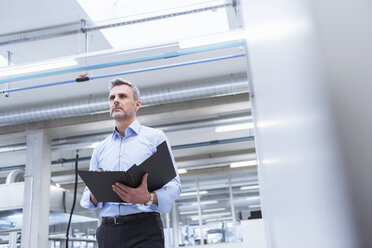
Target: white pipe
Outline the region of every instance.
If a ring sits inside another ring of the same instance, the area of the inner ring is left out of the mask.
[[[234,78],[230,77],[230,78],[218,81],[213,81],[194,85],[185,85],[169,88],[165,88],[157,90],[152,90],[143,92],[141,99],[143,106],[147,106],[171,103],[227,95],[246,93],[248,92],[248,83],[245,77]],[[102,97],[92,98],[60,104],[50,105],[37,108],[28,108],[21,110],[15,110],[2,113],[0,117],[0,126],[5,126],[33,122],[42,121],[59,118],[64,118],[88,115],[108,110],[108,105],[107,96]]]

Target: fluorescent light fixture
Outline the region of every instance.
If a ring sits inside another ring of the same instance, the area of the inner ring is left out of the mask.
[[[248,200],[260,200],[260,196],[251,196],[244,199]]]
[[[185,192],[180,194],[180,197],[191,196],[197,195],[197,192],[195,191],[193,192]],[[199,191],[200,196],[201,195],[206,194],[209,192],[207,191]]]
[[[17,213],[19,214],[14,214],[7,217],[9,219],[22,218],[23,217],[23,213]]]
[[[67,190],[57,185],[56,186],[54,185],[50,185],[50,189],[56,191],[65,191]]]
[[[69,58],[67,59],[53,60],[36,63],[17,66],[11,66],[3,68],[0,69],[0,73],[4,76],[11,76],[15,75],[28,73],[33,72],[42,71],[59,68],[74,66],[78,64],[76,60],[73,58]]]
[[[198,211],[187,211],[183,212],[180,212],[180,215],[185,215],[198,214]]]
[[[225,217],[221,218],[217,218],[207,219],[206,222],[214,222],[219,221],[232,220],[232,217]]]
[[[200,204],[201,205],[216,204],[219,202],[216,200],[211,200],[209,201],[201,201]],[[198,202],[194,202],[190,205],[198,205]]]
[[[178,174],[183,174],[187,173],[187,170],[182,168],[183,169],[178,169]]]
[[[216,208],[214,209],[210,209],[202,210],[203,213],[211,212],[215,212],[222,211],[226,210],[226,208]]]
[[[210,209],[202,210],[203,213],[213,212],[224,211],[227,209],[225,208],[216,208],[214,209]],[[180,215],[189,215],[198,214],[198,211],[186,211],[184,212],[180,212]]]
[[[213,34],[206,36],[197,37],[189,39],[182,40],[177,43],[179,43],[179,47],[183,49],[195,47],[221,43],[245,39],[245,31],[244,29],[240,29],[238,30],[221,33]]]
[[[100,142],[94,142],[87,148],[96,148],[97,146]]]
[[[246,190],[259,189],[259,185],[249,185],[247,186],[242,186],[241,185],[240,190]]]
[[[248,160],[250,161],[235,162],[230,164],[231,169],[232,168],[243,167],[252,166],[256,166],[257,164],[257,160]]]
[[[221,126],[216,127],[215,132],[223,132],[234,131],[246,129],[250,129],[254,127],[252,122],[248,123],[240,124],[231,125]]]
[[[221,213],[216,213],[212,214],[202,215],[202,219],[214,218],[220,216],[232,215],[231,214],[230,212],[223,212]],[[194,220],[198,220],[199,218],[199,216],[197,215],[193,216],[191,216],[191,219]]]
[[[249,205],[248,208],[259,208],[262,206],[258,204],[256,205]]]

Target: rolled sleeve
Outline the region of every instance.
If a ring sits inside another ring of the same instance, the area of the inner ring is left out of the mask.
[[[160,189],[156,190],[155,192],[157,195],[158,204],[152,204],[150,208],[154,211],[161,213],[166,213],[170,212],[173,203],[179,196],[181,192],[181,188],[178,176],[177,177],[171,180],[170,182]]]

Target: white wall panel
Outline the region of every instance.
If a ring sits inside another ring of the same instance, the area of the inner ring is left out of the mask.
[[[270,246],[284,248],[299,247],[323,248],[358,247],[354,231],[354,224],[350,216],[351,210],[346,190],[340,150],[337,143],[325,90],[324,79],[311,10],[307,0],[276,0],[269,1],[245,0],[242,7],[247,31],[248,52],[250,67],[250,77],[253,88],[252,109],[256,127],[256,146],[259,162],[259,179],[261,186],[261,200]]]

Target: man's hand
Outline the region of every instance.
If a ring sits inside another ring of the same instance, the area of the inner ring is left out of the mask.
[[[93,206],[97,206],[98,202],[99,203],[96,199],[92,193],[90,194],[90,198],[91,202],[95,205]]]
[[[116,183],[112,186],[114,191],[117,193],[122,200],[128,203],[144,204],[150,200],[150,193],[148,192],[147,181],[148,174],[147,173],[143,176],[142,181],[140,186],[136,188],[131,188],[120,183]]]

